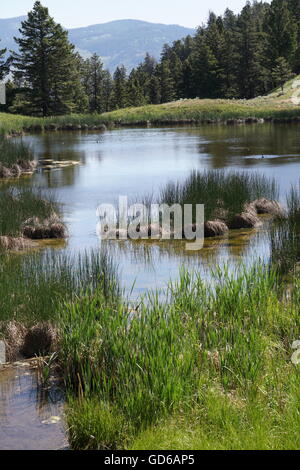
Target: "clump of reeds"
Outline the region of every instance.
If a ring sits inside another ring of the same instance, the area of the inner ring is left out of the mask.
[[[211,221],[205,222],[204,227],[204,236],[207,238],[219,236],[224,235],[229,230],[225,222],[221,220],[213,220],[215,221]]]
[[[58,344],[58,329],[49,323],[44,322],[36,325],[28,329],[24,337],[23,343],[20,349],[20,353],[23,357],[28,358],[32,358],[36,356],[46,356],[56,351]]]
[[[35,170],[36,166],[36,162],[34,157],[34,153],[28,145],[21,141],[11,141],[6,138],[0,136],[0,178],[9,178],[18,177],[23,174],[27,174],[31,173]]]
[[[264,176],[257,173],[240,172],[214,171],[211,170],[202,172],[198,171],[193,171],[189,177],[182,183],[169,183],[161,192],[160,199],[160,203],[171,205],[178,203],[183,207],[186,204],[191,204],[195,206],[202,203],[205,207],[205,221],[216,224],[219,220],[229,228],[245,228],[256,227],[259,223],[256,207],[261,211],[263,205],[266,211],[271,209],[270,208],[279,210],[279,206],[274,202],[278,197],[278,188],[274,179],[269,179]]]
[[[20,351],[24,343],[24,339],[27,331],[26,326],[19,322],[13,320],[1,326],[2,333],[6,348],[6,362],[11,362],[15,361],[20,358]]]
[[[283,215],[278,217],[270,232],[271,250],[271,262],[282,274],[286,274],[295,268],[300,261],[300,184],[297,186],[292,186],[286,198],[287,211]]]
[[[1,246],[5,248],[25,247],[26,240],[20,240],[25,237],[33,239],[42,238],[62,238],[66,236],[66,229],[59,216],[60,212],[59,205],[55,200],[45,196],[40,190],[33,188],[19,188],[7,187],[0,191],[0,237],[4,237],[1,242]]]
[[[29,219],[24,222],[23,227],[23,235],[27,238],[35,240],[46,239],[60,239],[66,237],[66,227],[60,220],[57,214],[53,213],[50,217],[44,220],[40,220],[37,216]]]
[[[76,256],[72,256],[53,250],[48,250],[44,252],[30,252],[21,256],[0,256],[0,323],[6,324],[13,320],[29,328],[45,322],[56,326],[60,303],[76,298],[83,291],[88,292],[92,295],[93,291],[101,288],[105,298],[119,297],[120,293],[115,267],[110,257],[105,253],[92,252]],[[0,335],[2,329],[0,326]]]
[[[48,322],[37,324],[31,327],[26,327],[26,325],[13,320],[6,324],[2,325],[2,335],[3,335],[6,347],[6,362],[13,362],[19,359],[30,359],[39,356],[46,356],[56,351],[58,343],[58,329]]]

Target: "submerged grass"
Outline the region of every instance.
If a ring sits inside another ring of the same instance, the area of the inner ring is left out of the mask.
[[[179,281],[169,285],[167,298],[161,301],[155,292],[142,302],[137,311],[130,311],[125,303],[106,303],[101,292],[84,296],[65,305],[60,314],[61,342],[61,361],[71,397],[67,417],[70,433],[70,443],[74,449],[101,449],[132,448],[144,449],[259,448],[299,448],[299,368],[291,363],[291,344],[299,335],[299,314],[300,284],[296,280],[292,298],[285,302],[281,301],[281,288],[275,273],[269,269],[255,266],[248,272],[244,268],[231,276],[225,267],[215,270],[213,284],[207,284],[198,276],[183,272]]]

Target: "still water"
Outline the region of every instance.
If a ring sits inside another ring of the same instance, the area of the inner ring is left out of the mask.
[[[119,195],[126,196],[135,201],[147,194],[157,194],[162,186],[169,181],[184,180],[192,169],[227,169],[257,171],[276,178],[280,186],[282,200],[291,183],[297,183],[300,175],[300,125],[294,124],[260,124],[244,126],[226,126],[218,125],[195,127],[132,129],[116,129],[102,133],[59,132],[24,137],[24,140],[33,146],[42,166],[49,159],[60,161],[71,160],[81,164],[62,168],[41,168],[33,178],[24,180],[19,184],[38,185],[55,194],[63,204],[65,217],[69,230],[69,239],[57,248],[75,251],[101,246],[96,234],[96,208],[101,203],[117,203]],[[211,264],[227,262],[232,263],[242,260],[247,262],[257,256],[264,258],[268,256],[268,241],[266,235],[268,220],[262,229],[256,230],[234,231],[229,236],[207,241],[203,250],[197,253],[185,252],[185,242],[108,242],[119,267],[123,286],[130,290],[134,284],[134,295],[139,295],[150,288],[164,287],[169,279],[177,279],[180,266],[184,265],[202,270]]]
[[[51,387],[48,391],[42,391],[38,384],[37,370],[30,367],[30,363],[16,363],[12,366],[6,368],[0,369],[0,450],[58,450],[67,448],[68,443],[66,436],[66,431],[63,419],[63,395],[59,387],[55,386]]]

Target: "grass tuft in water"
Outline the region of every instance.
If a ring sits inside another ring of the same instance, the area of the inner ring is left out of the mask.
[[[286,200],[287,212],[285,217],[278,218],[276,222],[272,227],[270,232],[271,252],[271,261],[274,267],[283,275],[287,274],[291,271],[295,271],[300,260],[300,182],[298,186],[293,185],[287,195]]]
[[[164,203],[171,205],[178,203],[182,206],[185,204],[204,204],[205,208],[205,220],[222,219],[229,223],[235,215],[243,212],[246,205],[258,199],[263,198],[274,200],[278,198],[278,187],[275,179],[269,179],[263,175],[255,173],[228,171],[219,170],[215,171],[208,170],[203,172],[197,171],[193,171],[187,179],[182,183],[176,182],[177,183],[170,182],[166,187],[162,189],[160,197],[160,203]]]
[[[49,218],[55,214],[59,215],[60,212],[59,205],[54,198],[45,197],[42,191],[34,188],[26,188],[6,187],[0,190],[0,236],[19,237],[23,235],[23,225],[28,219],[37,218],[42,221]]]

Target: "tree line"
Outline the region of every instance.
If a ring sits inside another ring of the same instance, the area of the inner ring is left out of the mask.
[[[300,72],[300,0],[272,0],[271,4],[260,1],[248,1],[240,13],[235,15],[229,8],[220,17],[210,12],[207,23],[200,26],[194,36],[188,36],[164,47],[159,62],[147,54],[143,62],[128,74],[124,66],[118,66],[113,75],[104,68],[101,58],[96,54],[84,60],[69,41],[67,31],[50,16],[47,8],[37,1],[20,28],[20,37],[15,39],[19,52],[12,52],[9,58],[5,59],[7,51],[0,48],[0,81],[11,72],[7,87],[7,100],[6,111],[37,116],[61,115],[71,113],[101,113],[126,107],[163,103],[186,98],[207,98],[248,99],[264,94]]]

